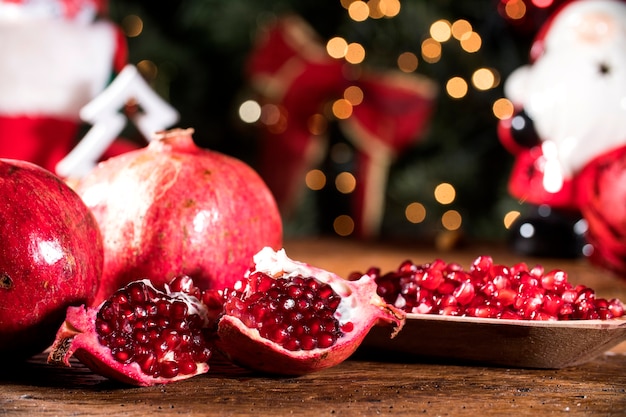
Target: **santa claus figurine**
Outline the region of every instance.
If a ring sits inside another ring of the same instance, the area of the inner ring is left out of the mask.
[[[510,194],[528,205],[531,209],[518,219],[512,229],[513,246],[517,251],[528,255],[574,257],[593,250],[586,242],[587,218],[581,211],[586,202],[581,197],[580,173],[597,158],[626,145],[626,2],[618,0],[576,0],[567,2],[543,25],[532,46],[530,63],[515,70],[505,82],[505,94],[515,106],[516,112],[513,117],[500,123],[499,136],[505,147],[516,156],[509,184]]]
[[[53,171],[58,162],[71,151],[78,139],[81,122],[79,115],[80,109],[102,92],[112,79],[126,65],[127,53],[124,35],[117,26],[102,18],[105,12],[105,0],[0,0],[0,157],[20,159],[33,162]],[[108,151],[114,155],[137,147],[133,144],[117,141]]]

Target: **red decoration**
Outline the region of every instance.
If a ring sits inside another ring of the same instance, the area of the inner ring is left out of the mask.
[[[620,153],[610,153],[626,146],[626,31],[626,2],[618,0],[573,0],[565,3],[541,28],[532,46],[530,63],[515,70],[509,77],[505,85],[505,93],[515,106],[517,112],[513,118],[502,121],[499,127],[500,138],[505,147],[515,155],[516,159],[509,185],[510,193],[522,202],[551,208],[547,212],[563,210],[580,213],[588,221],[595,251],[606,254],[612,244],[602,231],[596,237],[593,228],[598,225],[597,212],[592,215],[588,207],[590,195],[603,197],[593,201],[607,203],[606,198],[618,198],[617,190],[607,194],[602,189],[606,186],[615,187],[615,178],[620,177],[612,173],[610,182],[597,173],[590,174],[599,181],[580,180],[581,172],[592,166],[603,165]],[[626,235],[626,223],[614,224],[614,233]],[[565,239],[552,247],[567,245]],[[590,252],[590,246],[581,248],[586,253]]]
[[[421,77],[393,71],[377,73],[359,65],[353,65],[329,56],[320,40],[310,27],[298,17],[290,16],[280,20],[262,33],[248,61],[248,72],[251,83],[262,96],[265,102],[275,104],[281,111],[280,122],[267,126],[264,132],[260,172],[273,192],[284,214],[288,215],[298,201],[306,172],[321,162],[327,143],[327,138],[310,127],[313,115],[325,114],[326,106],[342,97],[347,87],[356,86],[363,91],[363,102],[354,106],[351,117],[336,120],[345,136],[356,148],[357,172],[353,173],[358,181],[352,199],[352,215],[355,221],[357,236],[372,237],[378,234],[383,209],[387,175],[394,157],[416,142],[429,122],[436,94],[435,86],[431,81]]]
[[[82,122],[79,115],[80,109],[100,93],[108,83],[127,63],[127,48],[124,35],[118,27],[100,16],[107,9],[105,0],[56,0],[40,1],[18,0],[0,0],[0,55],[4,56],[0,63],[0,157],[26,160],[37,164],[53,172],[58,162],[69,153],[79,140],[78,135]],[[119,139],[105,153],[104,158],[136,148],[134,144]]]

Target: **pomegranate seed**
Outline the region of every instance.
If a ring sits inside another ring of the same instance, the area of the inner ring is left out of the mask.
[[[109,347],[115,360],[125,364],[136,362],[145,373],[154,377],[158,376],[173,377],[181,374],[188,375],[196,372],[197,366],[193,360],[181,361],[171,360],[172,352],[176,352],[183,357],[191,358],[197,356],[208,359],[210,353],[201,334],[202,320],[197,314],[189,314],[188,304],[163,293],[159,294],[144,281],[137,281],[118,291],[103,304],[96,316],[96,330],[101,344]],[[181,278],[176,285],[191,288],[187,280]]]
[[[446,264],[438,259],[429,264],[416,265],[408,261],[403,262],[397,270],[381,275],[380,269],[373,267],[367,271],[377,282],[379,294],[389,303],[409,313],[455,315],[535,320],[607,319],[624,316],[624,305],[617,299],[609,301],[597,298],[593,290],[581,285],[574,287],[568,280],[567,272],[560,270],[546,272],[540,264],[530,269],[524,262],[509,267],[492,263],[493,259],[488,256],[479,256],[472,262],[469,272],[465,272],[459,264],[454,263]]]
[[[342,299],[328,284],[323,283],[312,277],[297,276],[286,279],[276,279],[260,272],[254,272],[258,290],[263,289],[247,297],[241,292],[234,291],[224,305],[226,313],[239,318],[248,327],[258,329],[262,337],[270,340],[289,350],[310,350],[320,347],[331,347],[344,333],[353,329],[353,323],[345,323],[342,328],[334,315]]]

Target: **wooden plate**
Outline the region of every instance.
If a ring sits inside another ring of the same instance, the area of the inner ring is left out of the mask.
[[[407,314],[406,324],[394,339],[390,339],[390,328],[376,325],[369,333],[359,351],[375,357],[379,355],[389,358],[389,353],[393,353],[398,360],[419,360],[424,359],[440,361],[513,367],[555,369],[582,364],[591,360],[614,347],[626,339],[626,319],[604,320],[553,321],[526,321],[415,314]]]

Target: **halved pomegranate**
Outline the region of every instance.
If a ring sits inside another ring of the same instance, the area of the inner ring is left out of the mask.
[[[383,301],[376,293],[377,286],[373,278],[365,276],[356,281],[348,281],[330,272],[288,258],[284,249],[277,252],[267,247],[254,256],[255,265],[248,273],[245,281],[240,282],[226,294],[224,313],[218,323],[218,346],[235,363],[254,370],[275,374],[298,375],[316,371],[336,365],[346,359],[356,350],[371,327],[380,322],[396,324],[394,336],[404,323],[404,313]]]
[[[57,333],[56,339],[48,358],[48,362],[70,366],[69,358],[73,355],[93,371],[109,378],[134,385],[144,386],[167,383],[184,379],[207,372],[209,368],[207,362],[211,354],[207,339],[207,328],[210,322],[205,306],[200,301],[201,294],[189,276],[180,276],[175,278],[160,291],[148,280],[134,281],[116,292],[98,307],[69,307],[64,323]]]
[[[402,263],[397,270],[382,274],[379,268],[371,267],[366,274],[377,281],[378,294],[388,302],[408,313],[414,313],[525,320],[569,320],[618,318],[624,315],[624,306],[621,300],[597,298],[594,290],[584,285],[572,285],[565,271],[557,269],[546,272],[540,264],[530,269],[524,262],[509,266],[496,264],[490,256],[479,256],[473,262],[469,270],[465,270],[457,263],[447,263],[440,259],[424,264],[416,264],[408,260]],[[355,278],[362,276],[359,271],[350,275]]]

